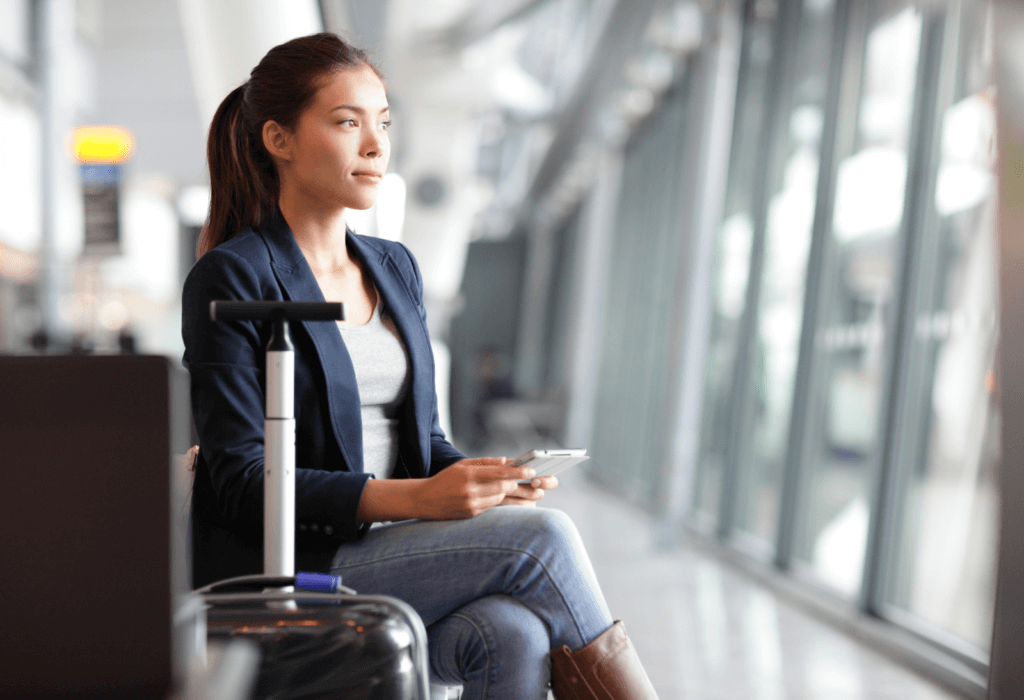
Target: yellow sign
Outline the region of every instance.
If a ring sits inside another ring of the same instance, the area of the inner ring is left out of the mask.
[[[115,126],[83,126],[75,129],[74,147],[75,157],[79,162],[87,164],[116,164],[125,162],[131,157],[134,151],[134,140],[132,135],[126,128]]]

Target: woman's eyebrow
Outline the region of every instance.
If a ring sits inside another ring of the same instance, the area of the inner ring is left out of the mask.
[[[354,112],[358,114],[364,114],[368,111],[362,107],[347,105],[341,105],[332,109],[331,112],[344,109],[345,110],[349,110]],[[378,112],[381,114],[388,112],[390,108],[389,106],[385,106]]]

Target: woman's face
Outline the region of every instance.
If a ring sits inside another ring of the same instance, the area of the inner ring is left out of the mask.
[[[329,74],[310,105],[304,110],[288,139],[287,158],[277,161],[283,184],[297,188],[306,199],[329,208],[341,207],[365,210],[374,204],[381,179],[387,168],[390,155],[390,144],[387,131],[389,124],[389,108],[384,85],[371,68],[363,66],[358,68],[345,69]]]

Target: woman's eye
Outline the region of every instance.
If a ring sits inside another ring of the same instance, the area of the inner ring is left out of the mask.
[[[346,119],[339,122],[338,121],[339,125],[345,125],[354,126],[355,124],[355,120],[351,119]]]
[[[383,130],[387,131],[390,127],[392,123],[391,120],[387,120],[389,121],[382,122],[381,127]]]

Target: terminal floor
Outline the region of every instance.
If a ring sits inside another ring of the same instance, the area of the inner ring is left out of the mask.
[[[563,510],[573,517],[587,546],[613,615],[624,620],[630,635],[662,700],[946,700],[960,697],[933,684],[792,605],[741,572],[687,545],[668,553],[654,550],[650,520],[643,512],[571,471],[563,475],[561,488],[546,495],[543,505]]]

